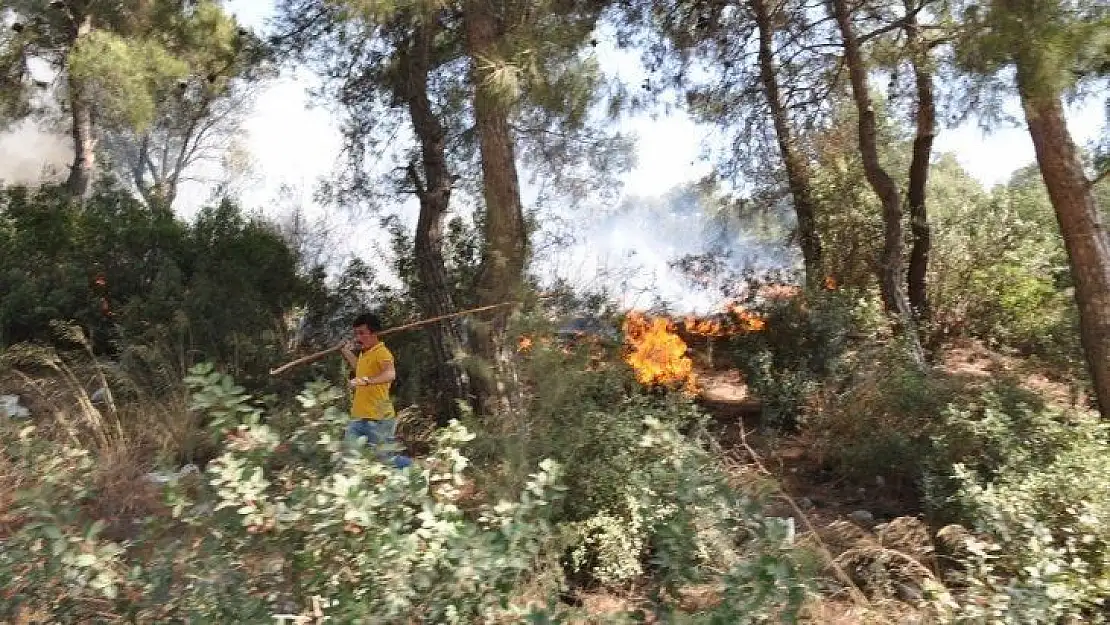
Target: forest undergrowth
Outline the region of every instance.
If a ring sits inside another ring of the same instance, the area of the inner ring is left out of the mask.
[[[418,455],[417,465],[400,473],[342,445],[346,392],[319,377],[286,397],[251,392],[210,364],[195,365],[168,393],[151,395],[126,367],[93,358],[89,351],[22,345],[4,351],[4,390],[25,397],[33,417],[3,421],[0,577],[7,622],[162,622],[271,622],[276,617],[355,622],[970,622],[1098,622],[1106,590],[1105,529],[1106,430],[1077,395],[1021,360],[969,343],[939,351],[937,366],[921,373],[882,332],[829,349],[826,378],[779,386],[780,402],[796,398],[794,423],[745,402],[739,415],[701,401],[686,388],[645,388],[627,362],[627,346],[598,339],[567,344],[536,319],[521,319],[518,359],[526,411],[493,428],[472,413],[442,429],[416,405],[402,412],[401,440]],[[718,339],[713,366],[725,374],[737,366],[752,388],[769,388],[753,364],[770,357],[788,358],[801,337],[789,320],[832,304],[769,303],[762,330]],[[866,307],[838,318],[864,335],[875,329]],[[693,348],[694,370],[711,377],[705,351]],[[812,332],[804,341],[828,341],[830,333]],[[775,374],[810,372],[780,364]]]

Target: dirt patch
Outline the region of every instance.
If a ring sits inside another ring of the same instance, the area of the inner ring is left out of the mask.
[[[752,396],[739,371],[733,370],[697,370],[696,374],[699,391],[695,401],[701,407],[719,423],[725,426],[738,423],[757,424],[763,406],[758,399]]]
[[[1038,370],[1026,360],[1019,357],[994,351],[977,341],[964,341],[946,350],[941,357],[937,368],[944,373],[971,383],[978,381],[986,382],[992,379],[1007,378],[1013,381],[1018,387],[1035,394],[1047,402],[1062,407],[1086,406],[1090,404],[1090,398],[1066,383],[1049,375],[1043,370]]]
[[[919,515],[922,511],[917,493],[886,483],[880,475],[870,484],[851,483],[830,469],[818,451],[819,447],[802,432],[797,435],[758,431],[761,403],[750,392],[738,370],[710,371],[697,371],[700,390],[696,402],[713,417],[718,442],[738,474],[736,485],[746,490],[779,490],[772,496],[767,515],[794,518],[798,532],[803,532],[807,521],[796,514],[799,507],[813,526],[819,528],[850,519],[854,512],[866,511],[872,520],[864,525],[873,525],[908,515]]]

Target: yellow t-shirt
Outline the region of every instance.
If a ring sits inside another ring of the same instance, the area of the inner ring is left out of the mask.
[[[390,382],[386,383],[355,387],[351,413],[356,419],[382,420],[395,417],[394,408],[389,396]],[[364,351],[359,355],[355,375],[359,377],[372,377],[378,375],[383,369],[385,363],[393,362],[393,356],[384,343],[379,343],[373,347]]]

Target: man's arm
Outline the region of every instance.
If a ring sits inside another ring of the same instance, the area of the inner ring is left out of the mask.
[[[340,353],[347,362],[351,369],[351,374],[354,375],[357,370],[358,359],[349,346],[352,344],[348,341],[344,341],[340,347]]]
[[[394,381],[396,376],[393,361],[383,361],[381,372],[374,376],[362,377],[356,377],[351,382],[351,386],[361,386],[382,384]]]

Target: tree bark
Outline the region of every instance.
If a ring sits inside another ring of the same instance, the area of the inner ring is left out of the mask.
[[[483,177],[483,195],[485,202],[484,248],[477,290],[478,304],[487,305],[513,300],[521,295],[527,250],[527,238],[515,159],[515,145],[509,121],[510,103],[504,101],[492,86],[496,69],[492,64],[499,56],[497,48],[502,34],[501,24],[490,0],[470,0],[464,4],[464,23],[467,52],[471,59],[475,122],[478,135]],[[509,312],[493,313],[487,321],[474,324],[474,347],[478,355],[497,372],[493,375],[477,376],[484,381],[480,392],[486,412],[511,410],[509,394],[506,387],[513,375],[511,358],[503,341]]]
[[[66,187],[73,196],[84,199],[89,195],[95,171],[96,141],[92,116],[92,108],[85,95],[83,85],[69,73],[67,80],[72,127],[71,134],[74,144],[74,157]],[[73,43],[76,44],[84,36],[91,32],[91,16],[86,15],[73,31]]]
[[[1019,60],[1017,76],[1019,93],[1023,104],[1028,129],[1034,144],[1037,161],[1060,227],[1075,284],[1074,296],[1078,307],[1081,340],[1102,419],[1110,419],[1110,240],[1091,186],[1085,175],[1079,153],[1068,131],[1062,105],[1058,96],[1048,97],[1039,94],[1034,71]]]
[[[903,283],[902,240],[902,215],[901,196],[898,186],[881,164],[877,144],[878,133],[874,108],[869,92],[868,69],[863,58],[859,41],[854,31],[846,0],[831,0],[833,15],[843,40],[853,96],[858,113],[858,125],[859,145],[867,181],[881,201],[884,229],[884,244],[879,266],[879,278],[884,307],[897,318],[898,329],[904,336],[918,365],[924,367],[924,358]]]
[[[934,92],[932,75],[928,67],[928,53],[920,37],[920,31],[912,0],[905,0],[907,15],[905,29],[914,72],[917,102],[916,127],[907,194],[912,240],[907,277],[909,304],[918,322],[926,320],[931,316],[927,290],[927,275],[931,245],[931,231],[928,219],[926,196],[932,146],[935,135],[936,115]]]
[[[817,230],[810,172],[804,157],[798,149],[782,98],[775,67],[773,47],[774,26],[764,0],[752,0],[751,4],[759,32],[759,47],[758,54],[762,87],[769,106],[797,217],[800,245],[802,251],[807,286],[812,289],[821,287],[823,277],[821,241]]]
[[[415,164],[410,164],[409,173],[420,203],[420,208],[414,244],[417,270],[420,283],[417,296],[425,317],[436,317],[454,312],[455,307],[448,283],[443,252],[443,225],[452,192],[452,181],[446,158],[446,133],[432,106],[428,93],[428,82],[434,22],[417,25],[412,47],[403,62],[404,82],[403,87],[415,133],[421,145],[422,179]],[[436,367],[436,389],[437,421],[441,426],[459,416],[455,400],[468,398],[469,392],[465,374],[456,363],[463,350],[462,334],[449,320],[429,327],[428,336]]]

